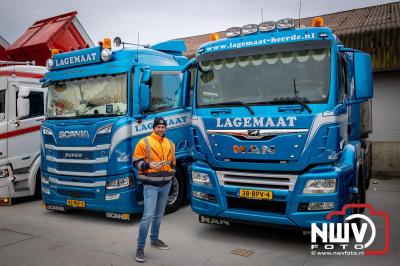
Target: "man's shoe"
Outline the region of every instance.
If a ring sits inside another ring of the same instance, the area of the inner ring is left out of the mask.
[[[137,249],[136,254],[135,260],[138,262],[145,262],[146,258],[145,258],[143,249],[139,249],[141,248]]]
[[[169,249],[168,245],[164,243],[164,242],[160,240],[155,240],[157,241],[151,241],[151,245],[152,247],[164,250],[168,250]]]

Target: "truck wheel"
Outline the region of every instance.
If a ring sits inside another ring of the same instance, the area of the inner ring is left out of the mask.
[[[178,168],[177,167],[176,173],[172,181],[171,188],[168,196],[166,208],[166,213],[171,213],[177,210],[181,205],[183,201],[184,185],[183,176],[180,169]]]
[[[41,187],[41,173],[40,168],[39,168],[35,176],[35,189],[34,196],[36,199],[40,199],[42,198]]]
[[[372,176],[372,144],[369,142],[367,145],[367,149],[366,168],[366,184],[365,188],[368,189],[369,189],[370,183]]]
[[[354,203],[362,204],[366,203],[366,176],[363,176],[363,172],[364,171],[360,170],[357,182],[358,194],[357,192],[356,202]],[[358,213],[363,213],[365,208],[358,208]]]

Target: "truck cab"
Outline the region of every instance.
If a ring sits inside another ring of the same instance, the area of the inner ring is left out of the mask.
[[[45,77],[45,85],[48,89],[46,121],[42,131],[43,144],[41,150],[42,154],[43,198],[48,209],[65,211],[74,208],[84,208],[90,210],[105,212],[107,217],[124,219],[129,219],[131,214],[140,213],[143,208],[142,186],[136,171],[132,166],[132,155],[137,142],[152,131],[152,124],[155,116],[163,116],[167,121],[168,127],[166,135],[175,143],[178,167],[167,204],[167,211],[176,210],[188,194],[187,166],[190,160],[189,128],[191,120],[187,88],[186,84],[189,80],[189,74],[181,74],[182,67],[188,60],[181,53],[186,49],[182,42],[172,41],[148,47],[125,48],[112,50],[110,39],[105,39],[102,45],[92,48],[57,54],[47,63],[51,70]]]
[[[369,167],[366,157],[367,151],[361,124],[360,104],[372,97],[372,81],[370,56],[362,52],[346,48],[329,28],[318,26],[303,28],[294,28],[294,19],[284,19],[276,22],[270,21],[227,29],[227,38],[210,42],[200,47],[193,62],[196,72],[192,118],[195,162],[192,166],[192,209],[200,215],[200,221],[207,223],[220,219],[220,223],[235,221],[280,225],[292,227],[310,228],[310,224],[325,221],[326,214],[334,210],[340,210],[345,203],[365,201],[366,174]]]
[[[44,118],[44,100],[46,97],[46,89],[42,89],[40,81],[46,71],[46,68],[24,63],[7,61],[9,62],[0,62],[8,66],[0,67],[0,204],[10,205],[12,198],[31,196],[35,195],[39,197],[41,195],[40,154],[40,128]]]

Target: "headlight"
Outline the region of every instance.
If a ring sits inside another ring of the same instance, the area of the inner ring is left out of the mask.
[[[260,32],[266,32],[274,30],[276,27],[276,23],[273,21],[266,21],[261,23],[260,23],[258,27]]]
[[[111,50],[107,48],[103,48],[101,52],[101,59],[104,61],[109,61],[111,58],[112,52]]]
[[[44,127],[42,129],[44,135],[53,136],[53,132],[49,129]]]
[[[8,168],[3,168],[5,169],[0,169],[0,178],[4,178],[9,177],[9,172]]]
[[[311,180],[308,180],[303,191],[304,194],[317,194],[334,193],[336,190],[336,179],[315,179]]]
[[[276,27],[279,29],[285,29],[294,28],[295,24],[294,19],[290,18],[287,18],[279,20],[276,22]]]
[[[49,178],[44,176],[42,176],[41,179],[41,183],[44,184],[49,184]]]
[[[246,25],[242,27],[242,31],[243,35],[246,35],[256,33],[258,30],[258,25],[254,24],[250,24]]]
[[[52,70],[54,63],[53,59],[47,59],[46,62],[46,67],[50,72]]]
[[[106,188],[106,189],[110,190],[124,188],[124,187],[128,187],[130,184],[130,177],[125,177],[123,178],[118,179],[108,182]]]
[[[197,172],[193,171],[192,174],[192,182],[196,184],[205,185],[210,185],[210,182],[209,175],[206,173]]]
[[[98,130],[97,135],[106,134],[111,133],[112,126],[114,125],[110,124],[104,126]]]
[[[241,28],[239,27],[230,27],[232,28],[228,28],[226,31],[226,34],[227,38],[238,36],[241,34]]]

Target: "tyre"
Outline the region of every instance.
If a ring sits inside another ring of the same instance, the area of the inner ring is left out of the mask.
[[[39,168],[35,176],[35,189],[34,196],[36,199],[40,199],[42,198],[41,187],[41,173],[40,168]]]
[[[366,164],[367,162],[366,171],[366,177],[365,175],[366,181],[365,188],[368,189],[369,189],[370,183],[372,176],[372,144],[369,142],[367,145],[367,153]]]
[[[357,180],[357,184],[358,192],[355,201],[355,203],[362,204],[366,203],[366,176],[363,176],[363,171],[361,170],[360,169]],[[365,208],[358,208],[357,214],[358,213],[363,213]]]
[[[183,201],[183,195],[185,190],[184,176],[179,168],[177,168],[176,173],[172,181],[171,188],[168,196],[166,208],[166,213],[171,213],[176,211],[182,205]]]

